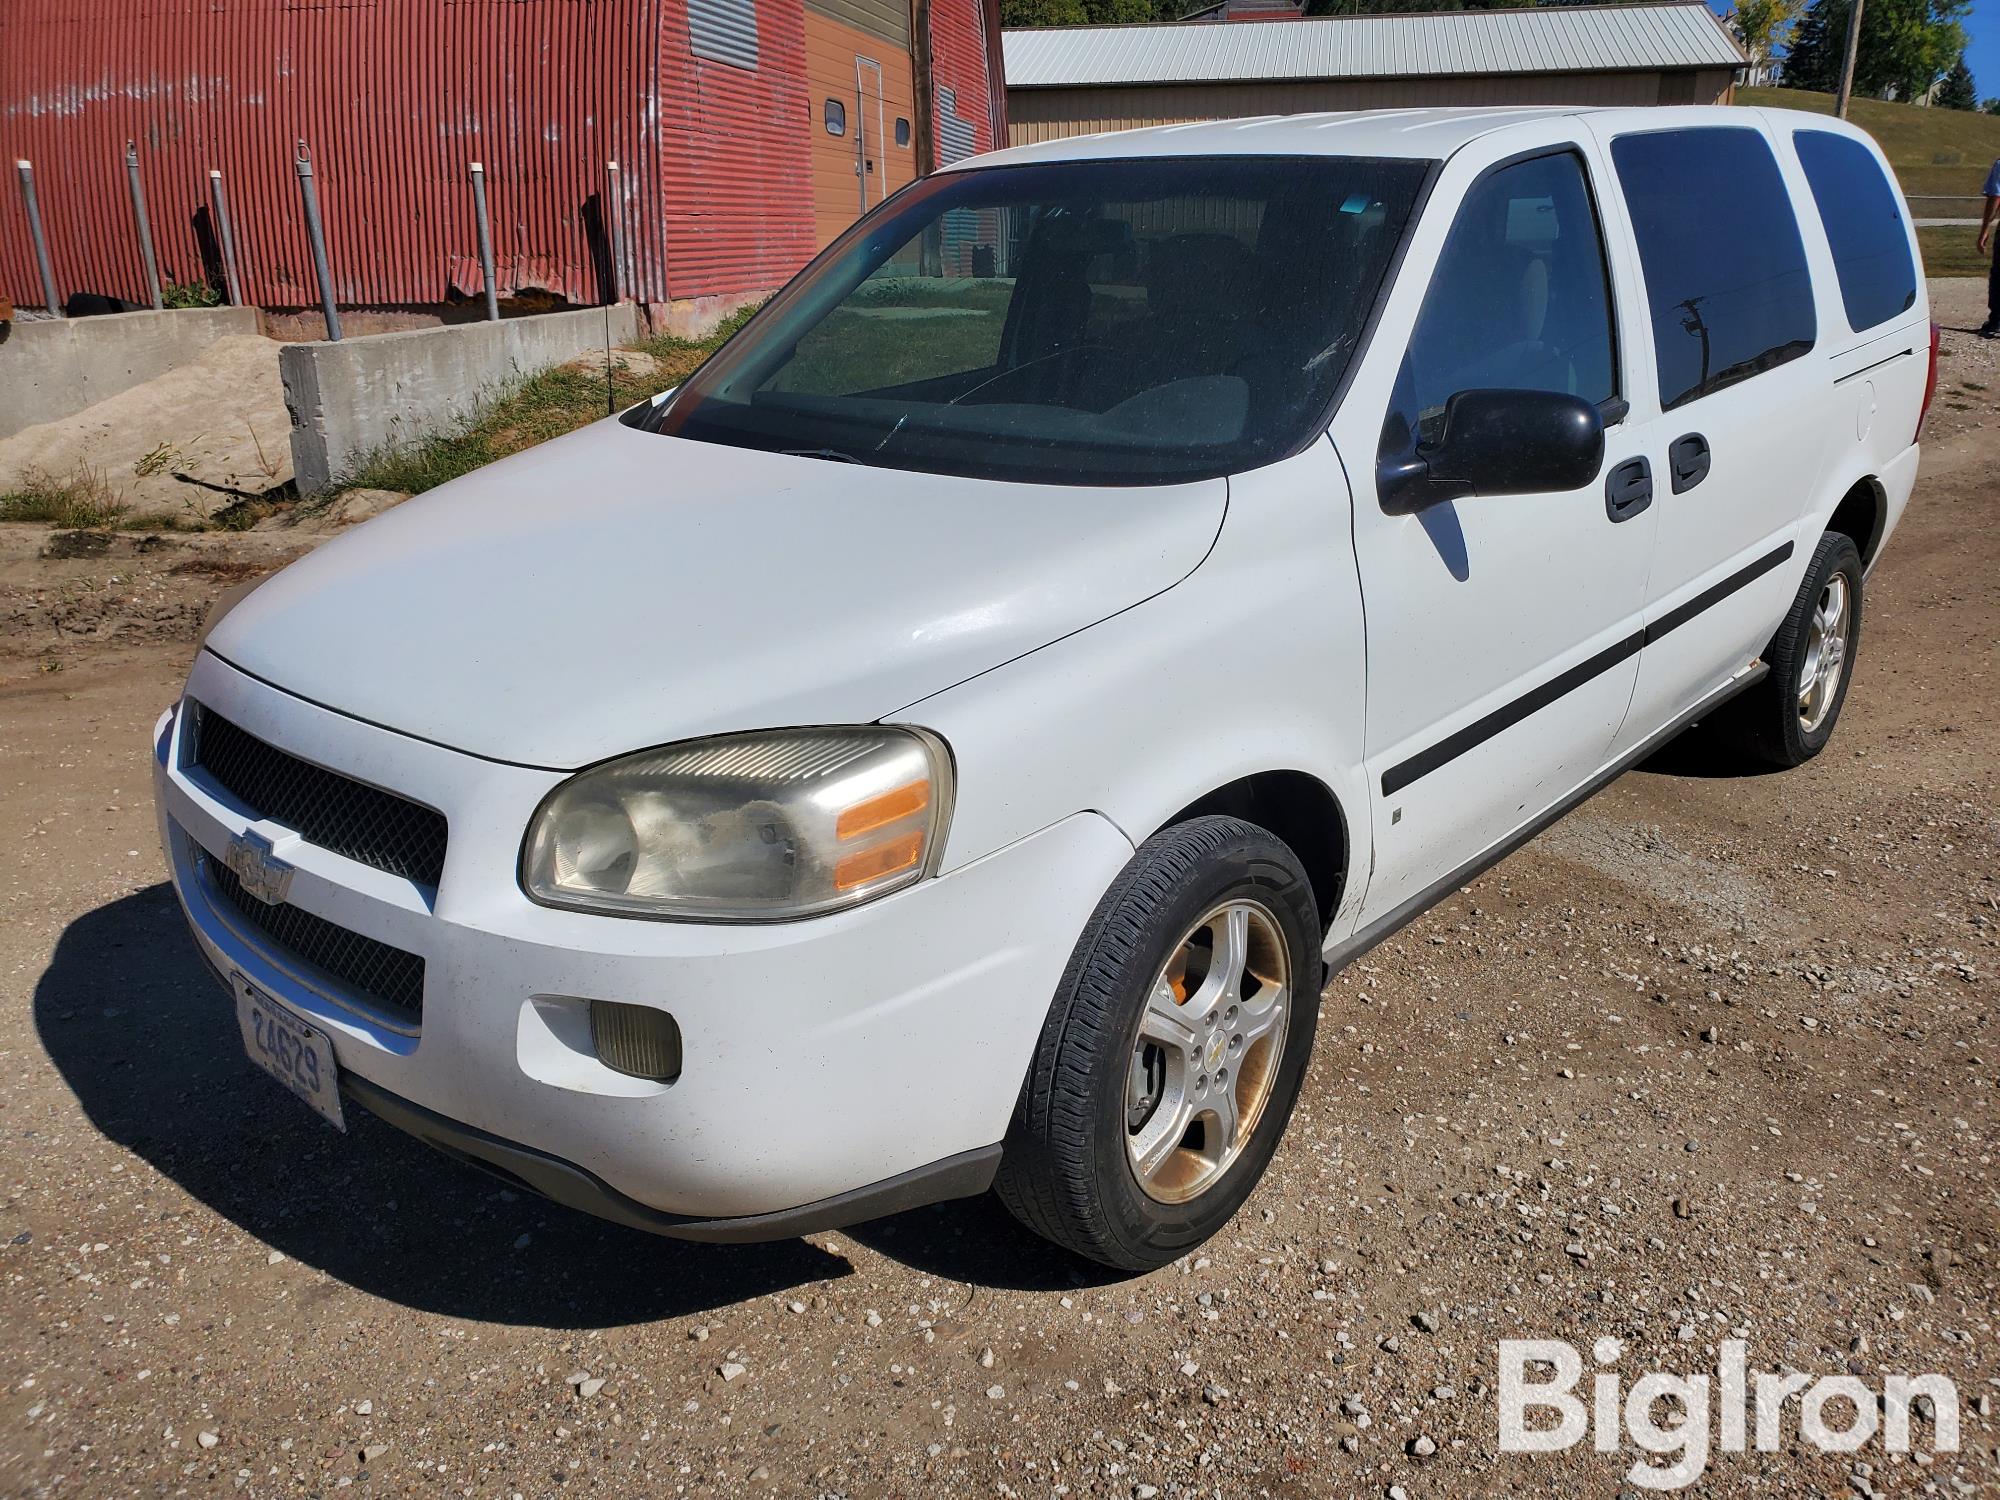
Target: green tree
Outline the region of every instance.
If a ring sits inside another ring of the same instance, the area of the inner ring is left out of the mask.
[[[1972,111],[1977,108],[1977,95],[1974,77],[1962,53],[1944,79],[1934,100],[1936,106],[1953,110]]]
[[[1768,61],[1785,40],[1804,8],[1804,0],[1742,0],[1733,17],[1749,56],[1756,62]]]
[[[1892,88],[1901,99],[1916,98],[1941,79],[1964,50],[1966,39],[1960,20],[1969,12],[1971,0],[1865,0],[1855,77],[1856,93],[1879,96]],[[1815,0],[1796,27],[1785,59],[1784,82],[1787,86],[1830,92],[1836,90],[1843,62],[1851,0]]]
[[[1090,18],[1081,0],[1001,0],[1001,24],[1008,28],[1024,28],[1066,26],[1087,24]]]
[[[1837,0],[1814,0],[1792,31],[1785,55],[1782,79],[1784,86],[1819,92],[1831,92],[1836,88],[1841,62],[1838,49],[1844,38],[1846,7]]]

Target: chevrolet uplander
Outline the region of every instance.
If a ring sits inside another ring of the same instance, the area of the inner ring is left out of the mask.
[[[154,745],[161,836],[198,946],[230,988],[249,1055],[337,1125],[355,1105],[549,1198],[668,1235],[727,1241],[794,1235],[991,1188],[1035,1232],[1117,1268],[1159,1266],[1210,1236],[1243,1204],[1278,1147],[1310,1057],[1325,978],[1695,722],[1720,756],[1792,767],[1827,744],[1855,664],[1867,576],[1910,496],[1936,353],[1910,220],[1879,150],[1845,123],[1777,110],[1417,111],[1218,122],[1052,142],[969,160],[905,189],[847,230],[676,391],[428,493],[330,543],[218,612]]]

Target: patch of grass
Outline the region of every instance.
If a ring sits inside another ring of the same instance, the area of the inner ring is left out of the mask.
[[[210,523],[197,513],[179,514],[161,511],[123,514],[116,522],[118,529],[131,532],[193,533],[211,529]]]
[[[1941,226],[1917,229],[1917,233],[1925,275],[1931,277],[1985,277],[1991,264],[1991,253],[1981,254],[1976,247],[1976,228],[1969,226]]]
[[[659,360],[670,360],[673,356],[692,354],[704,359],[744,325],[762,304],[752,303],[736,309],[709,334],[698,340],[685,340],[669,334],[660,334],[633,346]]]
[[[66,480],[34,468],[24,473],[21,488],[0,495],[0,521],[43,523],[67,529],[92,529],[118,524],[128,508],[116,501],[98,473],[81,462]]]
[[[457,432],[434,437],[410,447],[373,454],[344,477],[338,489],[377,488],[416,494],[436,487],[496,461],[607,416],[607,405],[619,411],[681,382],[756,310],[749,306],[732,315],[714,333],[698,341],[662,335],[633,346],[656,362],[658,369],[641,375],[614,362],[608,403],[605,378],[601,372],[563,367],[540,372],[490,404],[475,421]]]

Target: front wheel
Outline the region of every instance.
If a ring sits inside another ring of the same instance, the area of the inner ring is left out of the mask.
[[[1034,1232],[1083,1256],[1120,1269],[1145,1270],[1167,1263],[1208,1238],[1234,1215],[1264,1172],[1297,1099],[1316,1027],[1321,973],[1320,926],[1309,880],[1290,848],[1265,829],[1231,818],[1205,816],[1163,831],[1145,843],[1102,901],[1073,953],[1018,1101],[995,1188],[1008,1209]]]

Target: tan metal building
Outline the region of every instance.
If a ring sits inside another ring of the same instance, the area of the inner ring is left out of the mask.
[[[1014,144],[1156,124],[1320,111],[1460,105],[1586,104],[1599,105],[1712,104],[1730,100],[1738,70],[1748,64],[1740,47],[1705,3],[1557,6],[1518,9],[1007,31],[1004,35],[1010,139]]]

